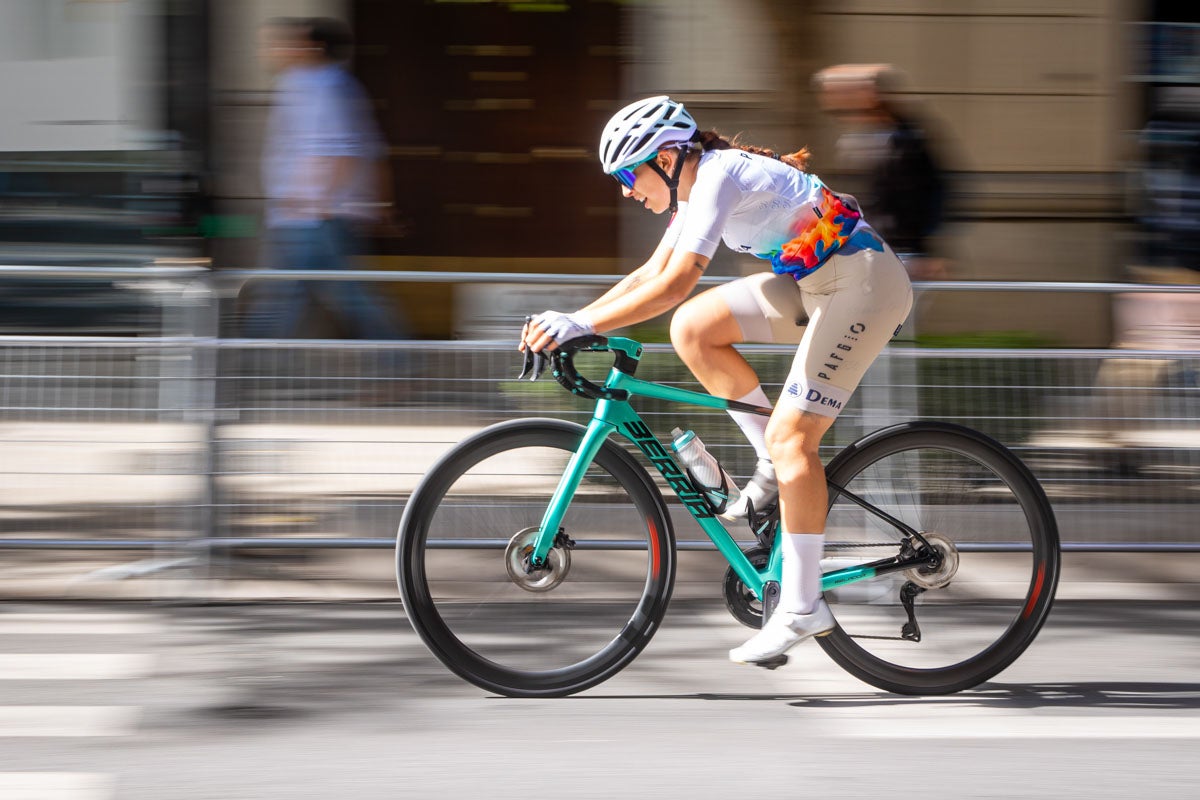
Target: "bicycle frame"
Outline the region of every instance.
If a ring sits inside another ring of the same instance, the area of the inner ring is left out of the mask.
[[[707,394],[643,381],[620,369],[619,364],[611,369],[603,389],[607,396],[601,396],[578,449],[570,458],[543,517],[530,559],[532,563],[542,563],[554,544],[567,509],[587,470],[606,439],[616,431],[634,443],[657,469],[742,582],[761,601],[766,583],[781,580],[782,560],[778,537],[774,540],[768,562],[762,569],[752,565],[734,538],[714,514],[707,501],[695,488],[673,455],[662,444],[628,402],[629,398],[637,396],[723,410],[733,409],[768,415],[770,410],[715,397]],[[822,591],[877,577],[885,573],[928,564],[928,557],[891,558],[825,573],[822,578]],[[844,496],[919,541],[924,541],[917,531],[832,483],[829,489]],[[618,351],[635,363],[642,353],[641,345],[633,340],[609,337],[602,349]],[[555,376],[568,389],[590,383],[577,377],[572,381],[566,380],[556,369]]]

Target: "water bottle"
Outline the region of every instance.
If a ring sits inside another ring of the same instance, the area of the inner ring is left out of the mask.
[[[725,471],[713,455],[708,452],[700,439],[690,430],[686,431],[676,428],[672,431],[673,439],[672,445],[681,464],[685,467],[697,490],[703,494],[713,509],[714,513],[721,513],[730,504],[734,503],[740,496],[740,492],[733,480]]]

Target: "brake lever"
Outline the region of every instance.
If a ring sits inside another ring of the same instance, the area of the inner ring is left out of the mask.
[[[523,358],[521,371],[517,377],[517,380],[522,380],[531,371],[533,364],[533,359],[534,355],[531,350],[527,347],[522,353]]]
[[[530,375],[529,381],[537,381],[543,373],[550,358],[541,352],[535,353],[527,346],[523,352],[522,372],[517,376],[517,380],[525,379],[526,375]],[[525,328],[523,328],[523,336],[532,320],[532,315],[527,315],[525,319]]]
[[[540,352],[536,354],[527,348],[524,352],[524,359],[521,373],[517,376],[517,380],[523,379],[529,374],[529,381],[537,381],[544,372],[546,367],[549,362],[549,357]]]

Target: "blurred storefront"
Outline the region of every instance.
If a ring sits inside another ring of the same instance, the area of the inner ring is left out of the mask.
[[[101,2],[62,0],[11,0],[0,5],[0,190],[0,264],[29,266],[141,266],[162,261],[194,263],[205,251],[202,233],[207,118],[205,8],[204,0]],[[112,281],[9,278],[0,287],[0,332],[139,334],[159,330],[154,298],[139,288]]]

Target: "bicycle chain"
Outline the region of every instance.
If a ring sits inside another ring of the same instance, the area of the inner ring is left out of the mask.
[[[825,546],[829,549],[875,548],[882,547],[893,547],[898,546],[902,543],[894,542],[868,543],[848,543],[828,544]]]

